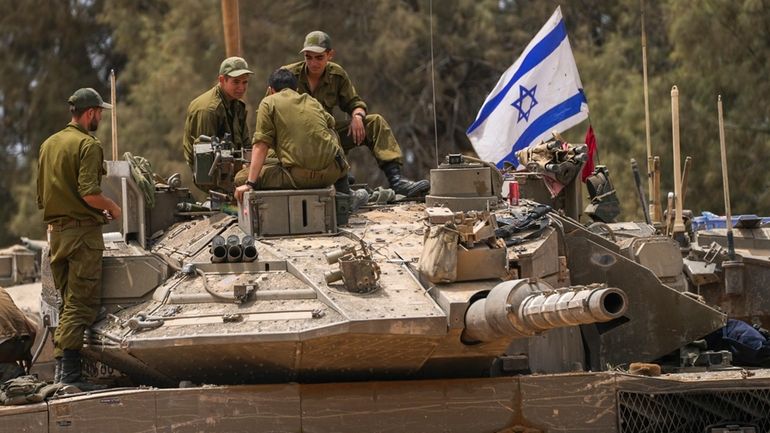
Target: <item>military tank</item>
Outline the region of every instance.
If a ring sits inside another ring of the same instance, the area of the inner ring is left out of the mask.
[[[121,372],[113,383],[136,386],[60,397],[29,406],[0,408],[0,431],[301,431],[540,432],[571,431],[634,432],[657,431],[717,432],[727,420],[732,428],[769,428],[766,406],[770,384],[767,370],[747,370],[719,361],[695,364],[690,343],[724,326],[725,315],[676,284],[682,277],[661,264],[682,253],[642,223],[612,223],[588,229],[567,213],[522,197],[500,198],[502,179],[495,167],[455,155],[431,172],[432,191],[425,201],[370,205],[350,215],[346,201],[331,189],[251,192],[237,210],[215,201],[213,210],[191,204],[189,192],[173,181],[155,184],[152,208],[127,162],[109,162],[104,191],[120,200],[128,213],[105,232],[103,312],[88,334],[85,351],[102,373]],[[44,271],[44,308],[47,322],[56,324],[56,294]],[[629,374],[631,362],[661,362],[663,376]],[[527,178],[524,192],[537,186],[539,173],[518,174]]]
[[[122,202],[127,215],[105,234],[103,313],[88,334],[85,355],[125,374],[135,384],[174,386],[181,382],[224,384],[345,381],[475,377],[522,372],[598,371],[638,361],[654,361],[723,326],[725,315],[663,283],[649,268],[624,256],[616,245],[545,206],[525,200],[514,206],[500,199],[500,176],[495,168],[454,155],[431,174],[432,191],[425,204],[412,202],[371,206],[351,216],[333,189],[249,192],[236,216],[222,211],[188,211],[189,192],[161,183],[154,191],[155,207],[149,208],[127,162],[110,162],[104,191]],[[56,324],[56,295],[49,279],[44,279],[44,309],[49,323]],[[652,320],[664,314],[666,321]]]

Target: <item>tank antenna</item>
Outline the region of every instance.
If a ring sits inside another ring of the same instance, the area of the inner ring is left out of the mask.
[[[111,103],[112,107],[111,112],[111,127],[112,149],[112,160],[117,162],[118,158],[118,149],[117,126],[117,115],[116,92],[116,77],[114,69],[110,69],[110,81]]]
[[[650,195],[649,208],[647,214],[653,216],[652,220],[656,222],[660,222],[660,217],[656,211],[659,209],[654,192],[654,183],[653,179],[654,175],[654,161],[651,142],[649,103],[649,96],[647,62],[647,41],[645,25],[645,7],[644,0],[640,0],[641,16],[641,41],[643,68],[643,88],[645,116],[645,125],[647,160],[648,190]]]
[[[728,171],[726,149],[724,128],[723,115],[723,107],[721,95],[718,95],[718,115],[719,133],[721,153],[721,158],[723,185],[724,200],[725,206],[725,216],[728,246],[728,254],[730,260],[735,260],[735,253],[731,214],[731,209],[729,191]]]
[[[680,146],[679,123],[679,94],[677,86],[675,84],[671,90],[672,118],[673,151],[674,187],[674,208],[675,206],[672,234],[673,238],[680,242],[680,246],[684,244],[684,237],[685,227],[683,222],[681,171],[682,169],[680,159],[681,151]]]
[[[439,164],[438,135],[437,125],[436,102],[435,75],[434,64],[434,50],[433,23],[432,0],[430,0],[429,3],[430,27],[430,40],[431,72],[432,96],[432,106],[434,129],[436,168]]]

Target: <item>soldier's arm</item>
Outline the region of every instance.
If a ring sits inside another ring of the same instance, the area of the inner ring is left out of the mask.
[[[338,100],[338,104],[341,109],[352,116],[359,112],[365,114],[368,106],[358,94],[349,77],[344,70],[338,75],[340,82],[339,81]]]
[[[91,207],[109,212],[109,219],[120,220],[122,215],[121,209],[114,201],[100,193],[98,194],[93,194],[82,196],[83,200]]]
[[[78,192],[85,202],[93,208],[108,211],[112,219],[120,219],[121,215],[121,209],[115,202],[102,194],[102,190],[100,184],[103,171],[103,151],[99,143],[94,140],[83,144],[81,152],[81,158],[78,176]]]

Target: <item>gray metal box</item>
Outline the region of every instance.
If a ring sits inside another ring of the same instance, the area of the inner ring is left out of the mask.
[[[337,228],[336,223],[335,192],[333,186],[323,189],[252,191],[246,192],[242,203],[239,209],[239,226],[245,233],[256,236],[270,236],[319,233],[336,233]]]

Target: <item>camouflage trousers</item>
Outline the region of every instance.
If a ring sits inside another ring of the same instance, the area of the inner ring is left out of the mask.
[[[268,158],[262,168],[257,183],[260,190],[295,189],[304,189],[325,188],[332,185],[339,179],[347,174],[349,167],[348,163],[340,154],[338,158],[326,168],[319,170],[311,170],[296,166],[292,167],[283,167],[276,158]],[[248,173],[248,166],[237,173],[235,180],[236,186],[243,185],[247,179]]]
[[[62,357],[64,350],[81,350],[85,330],[92,325],[97,316],[100,307],[101,297],[102,258],[104,244],[100,225],[89,227],[75,227],[63,229],[49,228],[49,233],[51,270],[55,284],[62,298],[62,304],[59,309],[59,320],[54,336],[54,357]]]
[[[361,145],[367,146],[371,151],[379,166],[389,162],[394,161],[400,165],[404,163],[401,149],[395,138],[389,125],[385,119],[379,114],[370,114],[365,117],[364,125],[366,133],[366,137]],[[340,138],[340,143],[346,154],[352,149],[357,147],[348,131],[350,121],[338,122],[335,128]]]

